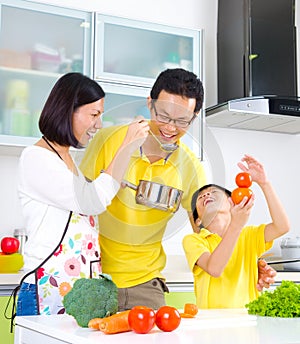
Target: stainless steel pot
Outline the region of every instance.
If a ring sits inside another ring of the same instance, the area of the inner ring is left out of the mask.
[[[181,200],[183,193],[183,191],[172,187],[150,181],[140,180],[138,186],[127,181],[123,179],[123,184],[136,191],[135,199],[137,204],[141,204],[149,207],[158,209],[174,213],[178,210]]]
[[[283,239],[282,240],[280,246],[281,248],[282,258],[286,260],[289,259],[298,259],[300,260],[300,237],[290,238],[292,237],[287,237]],[[283,264],[284,269],[287,270],[296,271],[300,271],[300,261],[293,263],[291,262],[285,262],[285,264]]]

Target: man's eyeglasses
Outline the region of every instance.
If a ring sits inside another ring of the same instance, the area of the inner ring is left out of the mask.
[[[157,121],[163,123],[168,124],[172,122],[173,122],[176,127],[185,128],[189,126],[196,117],[195,113],[192,118],[188,121],[179,119],[173,119],[168,116],[163,115],[157,112],[157,110],[153,101],[152,103]]]

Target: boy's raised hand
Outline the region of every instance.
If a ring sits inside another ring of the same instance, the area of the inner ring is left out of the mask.
[[[267,178],[263,165],[253,157],[249,155],[244,155],[244,156],[238,164],[239,167],[242,171],[247,172],[251,175],[253,181],[261,185],[267,183]]]

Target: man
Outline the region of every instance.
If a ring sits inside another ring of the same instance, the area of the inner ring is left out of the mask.
[[[124,179],[138,186],[140,180],[148,180],[183,190],[181,204],[192,220],[191,207],[190,203],[193,193],[206,182],[204,167],[195,155],[180,139],[187,131],[203,106],[203,87],[201,82],[194,73],[179,69],[166,69],[158,77],[153,86],[147,102],[151,117],[149,123],[151,133],[141,147],[132,156]],[[119,191],[106,211],[99,216],[100,230],[100,240],[102,267],[103,272],[110,274],[119,289],[119,311],[131,308],[136,305],[145,305],[156,309],[165,304],[164,293],[167,289],[164,278],[161,272],[165,267],[166,257],[162,244],[162,238],[168,222],[173,217],[171,213],[141,205],[136,203],[134,190],[126,187]],[[107,127],[99,131],[90,144],[82,161],[81,168],[86,177],[92,180],[98,176],[101,170],[105,170],[123,139],[126,132],[126,126]],[[173,152],[166,150],[164,143],[170,145],[175,144],[176,148]]]

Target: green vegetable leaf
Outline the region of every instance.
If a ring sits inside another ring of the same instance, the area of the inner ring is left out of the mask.
[[[273,291],[265,291],[256,299],[245,305],[248,310],[248,314],[261,315],[259,316],[282,317],[288,318],[291,317],[300,317],[300,286],[291,281],[282,281],[281,285]]]

